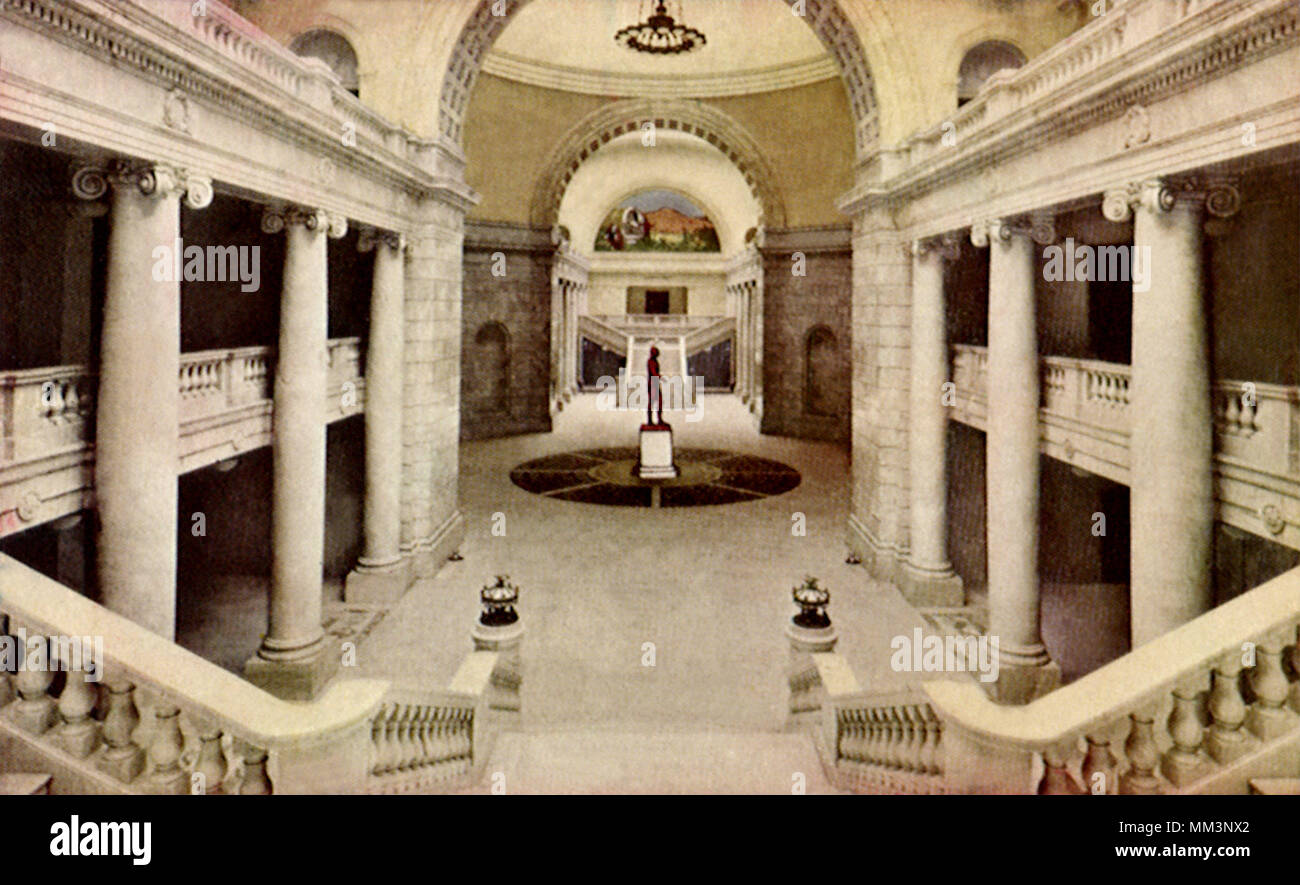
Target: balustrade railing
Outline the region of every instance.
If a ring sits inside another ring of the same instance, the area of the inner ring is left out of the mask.
[[[0,737],[13,751],[38,757],[55,775],[55,783],[76,792],[187,793],[357,792],[365,785],[371,722],[380,707],[388,684],[368,679],[334,683],[313,703],[287,703],[11,559],[0,554],[0,608],[9,635],[17,636],[24,655],[15,674],[0,672]],[[63,689],[54,695],[55,672],[64,672]]]
[[[945,785],[941,744],[943,725],[919,687],[901,692],[834,699],[832,703],[836,726],[835,762],[840,774],[841,785],[859,792],[916,793],[931,794],[949,792]]]
[[[976,792],[1111,793],[1245,792],[1248,778],[1271,772],[1271,764],[1293,764],[1300,746],[1300,657],[1296,628],[1300,623],[1300,569],[1294,569],[1206,613],[1064,687],[1021,707],[1005,707],[992,702],[974,682],[927,682],[923,688],[943,725],[945,775],[953,789]]]
[[[84,446],[93,435],[92,420],[97,380],[84,366],[58,366],[0,373],[0,464],[33,460]],[[274,365],[274,350],[265,346],[182,353],[177,381],[181,424],[270,400]],[[345,382],[363,382],[364,348],[357,337],[329,341],[328,391],[337,392]]]
[[[400,690],[391,691],[371,722],[371,754],[367,791],[373,793],[398,793],[419,791],[466,782],[474,771],[476,716],[481,706],[479,698],[447,692],[439,694]]]

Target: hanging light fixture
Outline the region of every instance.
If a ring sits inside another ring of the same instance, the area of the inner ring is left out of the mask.
[[[667,4],[659,0],[655,5],[654,12],[643,22],[623,28],[615,34],[615,41],[629,49],[654,54],[678,54],[688,52],[706,44],[707,40],[702,32],[677,21],[668,13]],[[682,12],[679,4],[678,13]]]

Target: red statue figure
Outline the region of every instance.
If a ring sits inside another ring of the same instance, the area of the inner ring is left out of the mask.
[[[657,346],[652,346],[647,364],[648,399],[647,404],[647,424],[656,427],[662,425],[662,392],[660,386],[660,369],[658,360],[659,352]],[[654,419],[656,402],[658,406],[658,420]]]

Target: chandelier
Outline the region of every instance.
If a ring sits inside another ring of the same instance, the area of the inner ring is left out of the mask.
[[[678,23],[668,12],[666,2],[656,2],[654,12],[643,22],[623,28],[615,34],[615,41],[629,49],[654,54],[676,54],[688,52],[706,44],[707,40],[703,33],[682,23]]]

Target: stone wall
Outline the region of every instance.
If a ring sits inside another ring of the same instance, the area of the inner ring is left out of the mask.
[[[464,250],[464,296],[462,320],[463,359],[461,386],[462,410],[461,439],[473,439],[551,431],[549,399],[551,328],[551,257],[554,250],[548,232],[512,225],[470,224],[467,228]]]
[[[852,281],[852,256],[849,227],[768,232],[763,247],[763,402],[762,433],[846,442],[850,436],[852,352],[850,325]]]

